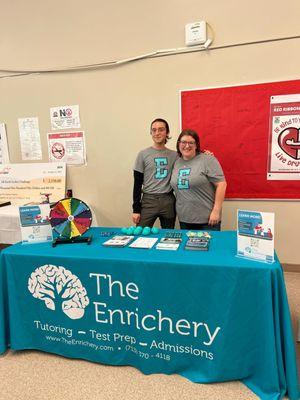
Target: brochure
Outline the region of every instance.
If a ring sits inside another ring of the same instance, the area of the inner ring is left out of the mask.
[[[179,248],[179,244],[173,243],[161,243],[161,242],[156,245],[156,249],[161,250],[172,250],[174,251],[178,249]]]
[[[179,247],[182,240],[180,237],[163,237],[160,241],[156,246],[156,249],[161,250],[177,250]]]
[[[22,239],[22,243],[26,244],[29,243],[43,242],[52,241],[52,230],[49,219],[50,209],[50,204],[41,204],[39,205],[27,206],[23,206],[19,207],[19,212],[20,224]]]
[[[148,249],[152,248],[156,242],[157,242],[158,238],[140,237],[139,237],[132,243],[131,243],[129,247],[137,248]]]
[[[115,235],[117,236],[114,236],[110,239],[104,242],[103,245],[105,246],[120,247],[124,247],[134,239],[134,236],[119,235]]]
[[[245,257],[250,259],[254,259],[272,263],[274,260],[274,213],[259,212],[243,210],[238,210],[237,217],[237,255],[241,257]]]
[[[209,239],[206,237],[190,237],[186,243],[185,248],[186,250],[190,250],[205,251],[209,250]]]
[[[173,244],[180,244],[182,242],[182,238],[177,238],[173,237],[175,238],[169,237],[163,237],[162,239],[161,237],[160,243]]]

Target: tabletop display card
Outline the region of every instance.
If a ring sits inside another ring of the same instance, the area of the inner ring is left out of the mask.
[[[27,206],[23,206],[19,207],[20,227],[21,227],[22,243],[26,244],[31,243],[52,241],[52,230],[49,219],[50,209],[50,204],[41,204],[39,205]]]
[[[103,245],[105,246],[120,247],[124,247],[134,239],[134,236],[119,235],[115,235],[117,236],[114,236],[110,239],[104,242]]]
[[[258,212],[252,211],[238,210],[237,217],[237,255],[239,256],[271,263],[274,262],[274,213]]]

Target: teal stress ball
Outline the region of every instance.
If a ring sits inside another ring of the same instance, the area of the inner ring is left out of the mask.
[[[149,227],[144,227],[142,233],[142,235],[146,235],[145,236],[150,234],[151,230]]]
[[[159,233],[159,229],[156,227],[152,227],[151,232],[151,233],[156,234],[158,234]]]
[[[139,226],[135,228],[133,232],[134,235],[140,235],[142,232],[143,228]]]
[[[134,228],[133,227],[129,227],[128,229],[127,227],[127,235],[132,235],[134,231]]]

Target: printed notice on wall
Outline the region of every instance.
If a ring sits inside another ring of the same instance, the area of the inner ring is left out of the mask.
[[[10,162],[9,158],[8,147],[6,131],[5,125],[4,123],[0,123],[0,164],[5,164]]]
[[[22,156],[22,160],[38,160],[42,159],[42,153],[38,121],[38,117],[31,117],[29,118],[19,118],[18,121],[19,130]]]
[[[56,162],[60,161],[64,162],[69,165],[85,165],[86,163],[85,137],[83,131],[76,132],[66,132],[48,133],[48,138],[49,160],[52,162]]]
[[[64,106],[54,107],[50,108],[50,112],[51,126],[52,130],[75,129],[80,128],[79,105]]]
[[[240,257],[245,257],[251,259],[258,260],[271,263],[274,262],[274,213],[258,212],[254,211],[238,210],[237,217],[237,255]]]
[[[270,103],[269,146],[268,165],[267,180],[300,180],[300,94],[294,94],[292,95],[286,95],[272,96]]]

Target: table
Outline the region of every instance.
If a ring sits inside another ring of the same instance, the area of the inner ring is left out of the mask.
[[[88,232],[94,236],[91,245],[82,244],[60,245],[54,248],[48,243],[25,245],[17,244],[2,251],[0,277],[1,290],[0,305],[0,352],[4,352],[9,345],[12,350],[36,349],[69,357],[116,365],[132,365],[146,374],[157,373],[178,373],[194,382],[216,382],[232,380],[240,380],[262,399],[280,399],[287,393],[291,399],[297,399],[299,393],[294,343],[282,269],[278,260],[271,265],[236,257],[236,232],[214,232],[209,252],[204,252],[184,250],[184,242],[178,251],[147,250],[128,248],[112,248],[101,245],[108,238],[100,236],[101,228],[93,228]]]
[[[8,205],[10,206],[0,207],[0,243],[5,244],[10,244],[15,243],[21,240],[21,234],[19,218],[19,210],[17,206]]]

